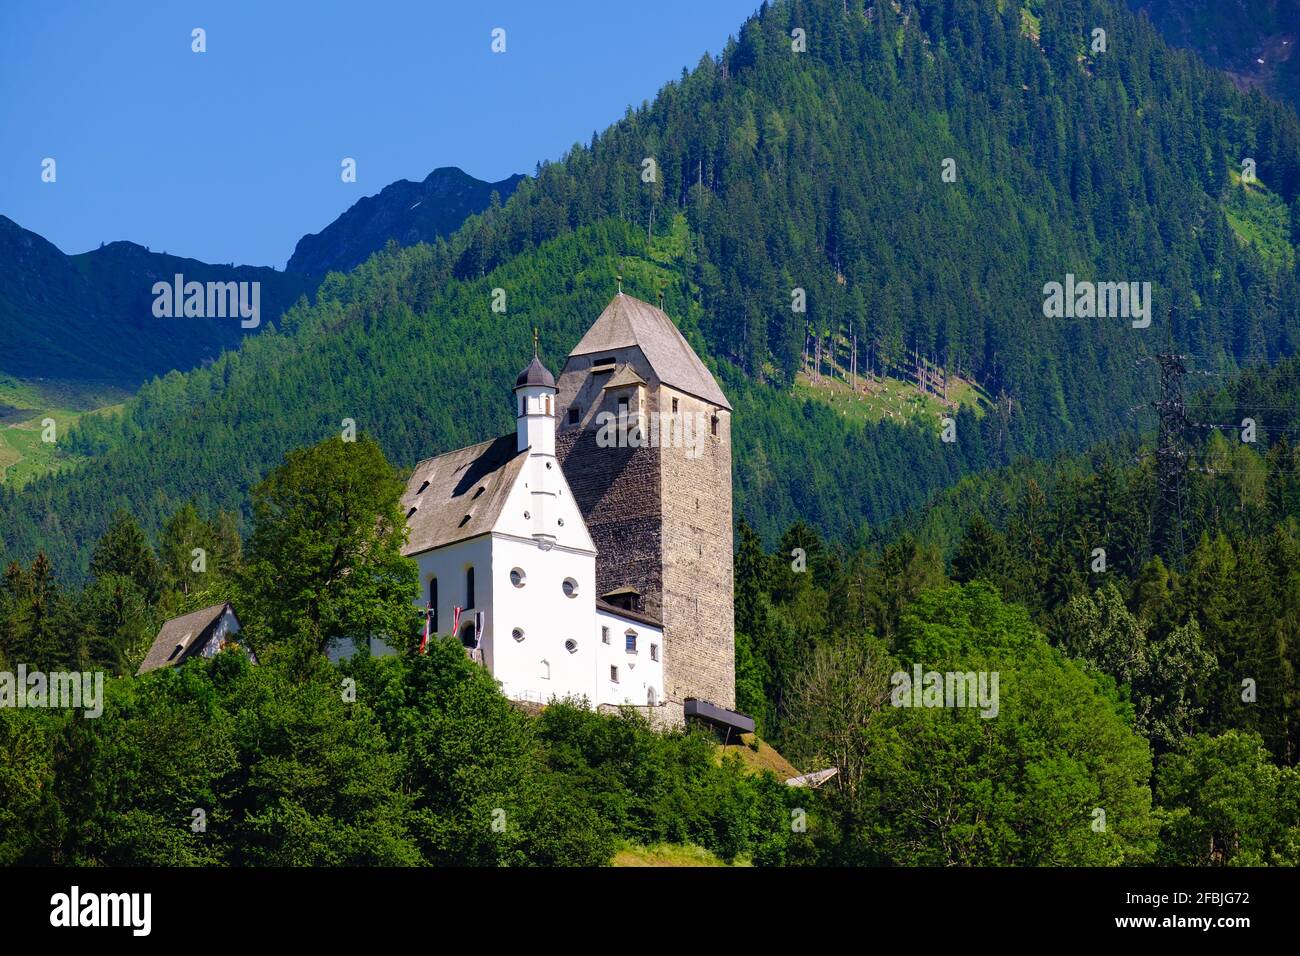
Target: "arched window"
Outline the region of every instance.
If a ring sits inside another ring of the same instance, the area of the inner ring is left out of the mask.
[[[647,693],[647,705],[653,707],[657,705],[657,695],[655,687],[649,687]]]

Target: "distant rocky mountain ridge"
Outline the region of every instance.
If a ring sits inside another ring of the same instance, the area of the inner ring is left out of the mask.
[[[112,242],[86,253],[67,255],[43,238],[0,215],[0,361],[0,371],[18,377],[130,386],[170,370],[192,368],[237,345],[244,332],[239,319],[157,318],[153,313],[153,287],[156,282],[172,283],[178,273],[187,281],[259,282],[261,325],[281,314],[295,299],[312,288],[307,278],[266,267],[217,265],[157,252],[127,241]]]
[[[387,186],[376,195],[361,199],[319,233],[306,235],[300,239],[286,267],[287,271],[320,277],[331,271],[350,271],[392,239],[404,247],[430,241],[453,232],[469,216],[488,208],[494,191],[503,203],[524,177],[517,174],[494,184],[481,181],[454,167],[440,167],[420,182],[400,180]]]
[[[319,233],[302,237],[284,272],[269,267],[214,264],[156,252],[130,241],[111,242],[89,252],[68,255],[37,234],[0,215],[0,365],[0,372],[21,378],[104,384],[132,388],[151,377],[198,366],[237,346],[243,335],[257,328],[243,328],[238,318],[157,318],[153,312],[155,282],[172,283],[178,273],[188,282],[260,282],[260,320],[257,329],[275,321],[299,296],[312,293],[328,271],[348,271],[393,240],[405,246],[450,234],[469,216],[487,209],[495,192],[504,201],[523,177],[513,176],[498,183],[483,182],[454,167],[442,167],[418,183],[403,180],[359,201]]]
[[[1226,71],[1240,87],[1256,87],[1270,95],[1300,107],[1300,57],[1295,50],[1300,41],[1300,0],[1128,0],[1129,7],[1136,12],[1146,14],[1171,45],[1192,48],[1211,65]]]

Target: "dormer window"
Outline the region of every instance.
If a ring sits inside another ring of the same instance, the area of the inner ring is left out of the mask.
[[[592,360],[592,369],[593,373],[598,373],[612,371],[616,364],[616,358],[613,356],[605,356]]]
[[[178,657],[192,638],[194,633],[192,631],[186,633],[180,641],[175,645],[174,649],[167,659],[170,661]]]

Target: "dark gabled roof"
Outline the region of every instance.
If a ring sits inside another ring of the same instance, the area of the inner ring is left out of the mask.
[[[731,407],[712,375],[666,313],[650,304],[619,291],[571,352],[569,357],[610,351],[633,346],[639,347],[660,381],[672,387],[731,411]]]
[[[512,434],[454,451],[420,462],[414,469],[401,500],[409,533],[403,553],[409,556],[490,532],[496,524],[505,503],[528,456],[527,450],[517,450],[517,434]]]
[[[531,362],[519,375],[516,380],[515,388],[530,386],[536,386],[555,387],[555,379],[551,372],[540,362],[539,358],[535,355]]]
[[[174,666],[192,655],[205,643],[208,633],[228,608],[234,613],[231,602],[225,602],[165,621],[154,642],[137,672],[137,676],[151,670],[166,666]]]

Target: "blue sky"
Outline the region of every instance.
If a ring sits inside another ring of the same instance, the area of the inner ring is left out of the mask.
[[[76,3],[6,0],[0,8],[0,212],[73,254],[119,238],[205,261],[283,266],[301,234],[318,231],[358,199],[397,179],[423,179],[435,166],[455,166],[493,182],[552,158],[618,119],[708,52],[717,53],[759,0],[448,2],[246,0]],[[356,158],[358,183],[340,182],[342,158]],[[206,29],[207,53],[191,52],[191,29]],[[506,30],[506,53],[491,53],[491,30]],[[57,182],[40,181],[44,158],[56,159]]]

